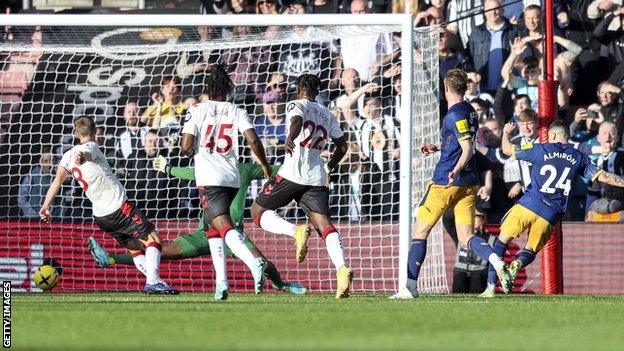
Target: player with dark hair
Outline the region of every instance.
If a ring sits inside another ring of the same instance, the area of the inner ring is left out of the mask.
[[[189,108],[182,132],[181,150],[184,155],[194,158],[196,183],[199,190],[200,202],[203,209],[203,218],[216,276],[215,300],[226,300],[229,292],[226,274],[225,243],[237,257],[241,259],[250,269],[254,278],[256,293],[260,293],[264,286],[264,271],[266,267],[266,260],[255,257],[245,244],[244,237],[233,225],[230,215],[230,206],[240,187],[240,176],[238,170],[238,132],[243,134],[252,151],[258,159],[266,178],[270,177],[271,171],[265,156],[264,150],[246,111],[225,100],[231,91],[232,83],[223,64],[217,64],[205,79],[205,92],[209,100]]]
[[[307,213],[312,223],[324,239],[330,258],[337,271],[337,287],[336,298],[344,298],[349,296],[354,272],[345,263],[340,235],[329,218],[329,190],[326,185],[328,177],[347,151],[347,143],[338,122],[327,108],[314,101],[319,92],[320,81],[317,76],[310,74],[303,74],[295,80],[297,99],[289,102],[286,108],[287,125],[289,130],[285,145],[286,156],[283,164],[276,175],[267,182],[251,207],[251,214],[254,219],[255,224],[270,232],[291,236],[295,238],[297,262],[303,262],[307,253],[307,242],[311,230],[299,230],[292,224],[279,217],[275,210],[288,204],[293,200],[297,201]],[[324,165],[320,155],[329,137],[334,142],[336,149],[328,163]]]
[[[233,84],[226,70],[226,63],[217,63],[209,68],[209,73],[204,80],[204,92],[210,100],[219,101],[225,101],[228,95],[231,91],[233,87]]]
[[[210,247],[205,232],[205,226],[204,221],[200,219],[199,226],[195,232],[182,235],[171,242],[164,245],[162,251],[162,260],[177,260],[210,255]],[[261,179],[265,176],[262,169],[258,164],[240,163],[239,170],[241,182],[240,187],[230,207],[230,215],[235,226],[242,234],[243,230],[243,218],[245,202],[250,182],[256,179]],[[282,291],[288,291],[294,294],[305,294],[307,289],[297,283],[283,281],[278,270],[272,262],[268,260],[249,238],[245,236],[245,243],[254,256],[267,260],[265,276],[272,281],[274,289]],[[90,237],[88,241],[90,250],[98,266],[104,268],[117,264],[132,264],[132,258],[130,254],[108,254],[97,242],[94,238]],[[194,170],[189,167],[171,167],[163,156],[161,156],[154,161],[154,169],[180,179],[189,180],[195,180]],[[279,166],[271,166],[272,175],[276,174]],[[228,256],[233,257],[232,253],[228,249]]]
[[[418,296],[417,283],[421,266],[425,258],[429,233],[446,210],[453,208],[458,239],[461,245],[470,249],[483,259],[493,264],[502,282],[508,282],[510,275],[505,264],[482,237],[473,235],[477,192],[479,184],[479,176],[474,155],[474,139],[478,128],[477,115],[472,106],[463,99],[467,89],[468,77],[464,71],[457,69],[449,70],[444,79],[444,94],[449,107],[443,122],[440,145],[424,144],[420,150],[426,155],[440,150],[441,155],[434,171],[433,177],[419,206],[417,221],[412,234],[412,241],[409,249],[407,285],[390,298],[401,299],[410,299]]]
[[[162,240],[158,235],[154,225],[132,204],[128,201],[125,190],[112,171],[107,161],[95,142],[96,125],[90,117],[80,116],[74,122],[74,133],[81,143],[64,154],[57,168],[56,176],[47,192],[45,200],[39,212],[41,219],[47,222],[51,219],[50,207],[53,200],[65,180],[71,174],[75,180],[83,189],[86,196],[92,204],[94,220],[101,230],[113,236],[120,245],[130,250],[135,265],[146,277],[146,283],[143,292],[151,294],[178,294],[178,291],[166,284],[159,276],[159,270]]]
[[[524,232],[528,232],[528,241],[516,260],[511,263],[509,269],[511,276],[509,289],[513,288],[515,278],[520,269],[532,263],[536,255],[548,241],[554,229],[555,224],[562,218],[566,210],[572,182],[578,176],[619,187],[624,187],[624,179],[619,176],[602,170],[595,166],[587,155],[575,149],[573,145],[568,143],[569,136],[567,127],[560,121],[556,121],[551,124],[548,134],[548,144],[527,144],[514,146],[511,142],[511,135],[517,128],[516,124],[512,122],[505,125],[502,143],[502,150],[506,155],[514,157],[519,160],[524,160],[532,164],[531,177],[531,184],[515,206],[511,208],[505,216],[500,228],[500,234],[494,244],[494,249],[501,258],[510,242]],[[494,286],[490,286],[480,296],[485,297],[494,297]]]

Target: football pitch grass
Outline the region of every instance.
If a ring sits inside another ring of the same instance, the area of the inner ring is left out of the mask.
[[[137,293],[109,293],[45,294],[12,294],[12,350],[311,350],[622,350],[624,346],[624,296],[578,296],[500,295],[490,301],[467,295],[425,295],[411,301],[395,301],[379,295],[357,295],[345,300],[334,300],[332,295],[313,295],[297,296],[270,293],[261,295],[233,293],[227,302],[213,302],[211,294],[184,293],[178,296],[148,296]]]

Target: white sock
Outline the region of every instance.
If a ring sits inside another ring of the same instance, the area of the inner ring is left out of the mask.
[[[227,283],[226,268],[226,263],[224,251],[225,251],[224,245],[224,241],[219,237],[217,238],[209,238],[208,241],[216,277],[215,279],[217,284],[221,282]]]
[[[488,260],[493,266],[497,271],[501,269],[504,265],[504,263],[500,257],[494,253],[492,253],[488,258]]]
[[[147,277],[147,273],[145,267],[145,255],[142,254],[137,256],[133,256],[133,261],[136,267],[143,275]],[[161,283],[166,284],[164,280],[159,277],[157,282]]]
[[[487,283],[486,291],[493,291],[495,290],[495,286],[497,285],[491,283]]]
[[[145,262],[146,280],[147,284],[154,284],[158,283],[160,279],[159,274],[159,268],[161,253],[160,249],[154,246],[148,246],[145,250]]]
[[[260,226],[267,231],[273,233],[286,235],[294,238],[294,232],[297,226],[280,217],[275,211],[271,210],[265,210],[262,214],[260,218]]]
[[[145,256],[144,254],[140,254],[142,255],[133,256],[133,261],[136,267],[143,275],[147,276],[147,274],[145,268]]]
[[[336,232],[332,232],[326,236],[325,240],[326,248],[332,262],[337,270],[345,266],[345,264],[342,245],[340,235]]]
[[[252,253],[249,249],[245,244],[244,237],[240,232],[235,229],[231,229],[226,233],[225,238],[225,242],[235,256],[242,260],[251,270],[254,266],[255,258]]]

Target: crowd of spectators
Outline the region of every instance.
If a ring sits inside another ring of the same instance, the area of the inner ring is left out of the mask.
[[[129,194],[156,211],[150,215],[176,216],[170,209],[193,208],[191,187],[151,172],[150,160],[159,153],[184,166],[177,148],[179,132],[187,108],[203,100],[201,95],[183,96],[181,87],[189,84],[198,85],[216,62],[226,62],[234,85],[233,101],[250,113],[272,163],[279,164],[284,156],[282,148],[286,134],[284,103],[293,97],[292,82],[301,73],[319,74],[325,84],[318,100],[328,106],[341,123],[350,143],[349,152],[332,180],[335,215],[352,221],[398,219],[398,176],[401,125],[399,115],[401,92],[400,33],[338,39],[332,42],[298,42],[284,46],[255,46],[181,53],[174,75],[163,77],[159,90],[143,100],[128,99],[119,113],[125,124],[111,134],[106,129],[103,144],[112,145],[113,167],[130,189]],[[530,184],[530,164],[505,157],[500,150],[504,123],[514,120],[519,126],[519,133],[512,141],[519,145],[538,142],[538,81],[544,78],[543,14],[538,1],[482,0],[432,0],[428,1],[352,0],[203,0],[202,13],[219,14],[383,13],[411,10],[417,26],[430,27],[439,33],[438,55],[440,80],[450,68],[463,68],[470,78],[466,99],[474,106],[480,121],[477,136],[477,155],[483,168],[483,185],[479,192],[479,212],[489,222],[497,223]],[[624,65],[624,7],[617,1],[604,0],[567,2],[555,0],[555,79],[560,82],[557,92],[558,118],[569,123],[572,142],[596,161],[600,168],[624,176],[624,155],[620,148],[624,129],[623,107]],[[569,220],[619,218],[624,194],[579,178],[572,190]],[[23,216],[29,217],[50,171],[48,152],[21,181],[19,205]],[[209,41],[224,35],[211,27],[199,27],[196,34],[200,41]],[[243,37],[249,33],[249,27],[234,27],[227,35]],[[292,35],[306,36],[311,28],[295,25]],[[439,94],[441,119],[447,111],[443,94]],[[178,194],[150,191],[157,188],[178,189]],[[268,37],[276,28],[268,27],[262,29]],[[149,202],[155,195],[158,201]]]
[[[477,136],[477,156],[485,158],[484,168],[492,172],[492,182],[485,182],[479,192],[482,201],[478,204],[490,222],[497,223],[530,184],[530,164],[505,157],[499,150],[504,123],[512,121],[519,125],[518,134],[513,140],[518,146],[538,142],[538,81],[544,79],[543,62],[544,57],[543,14],[538,2],[524,1],[506,7],[504,0],[467,0],[463,1],[448,1],[441,6],[434,0],[429,7],[435,14],[441,10],[446,20],[461,18],[466,13],[458,10],[481,5],[486,12],[483,17],[475,16],[446,25],[441,31],[439,48],[440,58],[440,78],[451,68],[464,68],[468,73],[470,81],[466,98],[474,107],[481,122]],[[597,162],[603,169],[622,175],[620,150],[624,121],[621,117],[623,70],[618,41],[624,37],[624,25],[621,20],[624,10],[620,2],[603,1],[555,2],[555,45],[554,78],[559,81],[557,93],[558,117],[570,124],[571,142]],[[579,178],[572,188],[568,220],[622,220],[621,194],[616,190]],[[420,17],[431,16],[421,12]]]

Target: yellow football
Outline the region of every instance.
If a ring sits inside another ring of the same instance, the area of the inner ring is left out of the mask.
[[[59,280],[59,276],[57,270],[53,266],[49,265],[41,265],[35,272],[33,280],[37,286],[41,289],[45,291],[49,291],[55,287]]]

